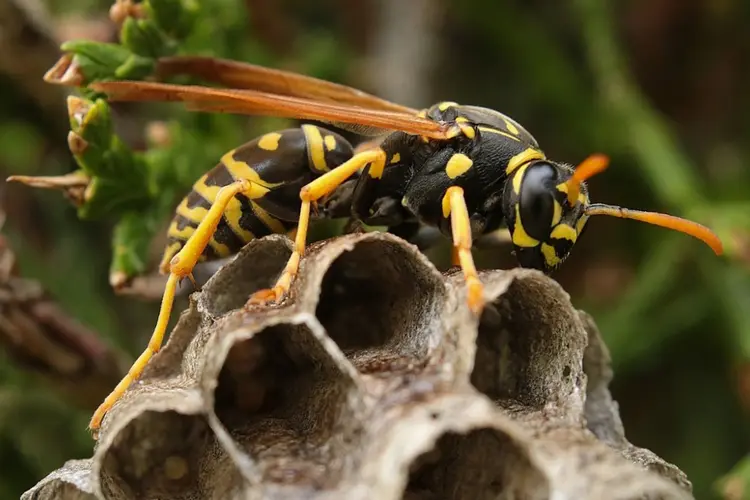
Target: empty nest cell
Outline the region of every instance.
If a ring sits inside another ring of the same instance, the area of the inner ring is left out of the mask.
[[[582,362],[583,354],[587,341],[586,333],[575,310],[571,306],[568,296],[555,282],[534,271],[516,270],[485,273],[484,279],[488,281],[510,273],[512,280],[503,294],[491,298],[478,324],[474,367],[470,380],[476,388],[498,403],[505,401],[526,405],[539,410],[553,403],[564,411],[567,407],[576,412],[581,411],[585,381]]]
[[[356,440],[362,426],[357,416],[360,406],[358,388],[352,379],[334,362],[307,323],[289,320],[266,326],[255,333],[240,330],[231,334],[228,341],[232,344],[224,360],[214,393],[214,412],[240,452],[245,454],[257,467],[257,472],[263,482],[278,485],[290,483],[298,487],[304,484],[319,489],[332,488],[342,475],[343,461],[334,467],[336,457],[355,454],[360,443]]]
[[[351,249],[338,255],[327,269],[320,286],[320,294],[315,313],[328,335],[351,360],[360,372],[393,371],[405,366],[424,362],[430,346],[438,342],[439,331],[436,320],[444,300],[445,292],[439,276],[424,260],[402,245],[394,245],[391,237],[371,232],[369,236],[357,238]]]
[[[105,496],[115,498],[184,498],[185,491],[203,491],[200,482],[202,456],[213,437],[207,422],[200,416],[180,414],[176,412],[155,413],[147,410],[123,428],[101,458],[102,468],[105,472],[101,486]]]
[[[252,293],[273,286],[292,253],[292,242],[284,236],[273,235],[260,239],[252,240],[243,249],[206,283],[202,290],[207,292],[200,297],[210,297],[210,300],[201,300],[200,304],[204,312],[212,316],[217,317],[244,306]]]
[[[431,499],[460,500],[466,499],[479,500],[498,500],[522,498],[526,500],[542,500],[550,498],[549,484],[543,473],[531,463],[523,447],[498,430],[489,428],[479,428],[464,434],[449,432],[440,438],[434,448],[420,456],[413,464],[404,496],[404,500]]]

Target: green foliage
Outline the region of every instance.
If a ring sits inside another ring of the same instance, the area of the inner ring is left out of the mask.
[[[162,38],[160,34],[159,29],[170,38],[176,40],[181,40],[185,38],[189,35],[200,15],[200,8],[198,2],[189,0],[150,0],[143,3],[146,12],[151,19],[142,21],[144,23],[148,22],[159,28],[154,28],[157,32],[154,36]],[[123,44],[127,45],[123,35]],[[155,46],[150,43],[151,50]]]
[[[187,0],[156,0],[144,2],[143,9],[147,18],[126,17],[121,26],[118,43],[104,43],[85,40],[76,40],[63,43],[61,49],[72,56],[72,62],[79,70],[83,78],[79,83],[84,87],[93,82],[102,80],[123,79],[140,80],[153,74],[158,58],[173,55],[177,52],[180,42],[189,35],[200,13],[197,3]]]
[[[86,84],[96,81],[110,79],[141,79],[151,74],[155,66],[155,61],[150,58],[141,56],[133,52],[128,48],[117,44],[94,42],[83,40],[77,40],[64,43],[60,48],[73,55],[73,61],[77,64],[84,79],[82,83]]]
[[[207,13],[195,2],[187,0],[152,0],[142,4],[145,18],[126,17],[122,23],[119,43],[103,43],[85,40],[66,42],[61,47],[69,59],[68,74],[57,75],[61,83],[76,82],[87,99],[69,98],[69,113],[71,124],[70,147],[81,172],[88,180],[83,197],[70,196],[78,203],[78,214],[83,219],[109,218],[116,221],[113,236],[113,255],[110,268],[110,281],[119,285],[146,271],[149,261],[150,242],[170,211],[175,197],[186,192],[197,177],[239,138],[236,132],[236,117],[197,117],[174,123],[169,127],[167,144],[155,145],[144,153],[134,152],[114,133],[110,106],[86,86],[97,81],[119,79],[142,79],[153,75],[158,58],[176,54],[181,46],[190,46],[192,35],[201,40],[204,47],[215,47],[207,41],[223,39],[217,36],[218,27],[237,22],[237,3],[213,4],[206,9],[218,14],[208,22],[196,23],[199,17],[206,19]],[[208,139],[204,142],[196,142],[193,138],[194,132]],[[230,23],[223,23],[231,14],[235,19]],[[71,67],[76,78],[70,78]]]
[[[157,193],[149,191],[148,169],[142,155],[137,155],[114,134],[110,109],[107,103],[100,99],[94,102],[71,98],[69,102],[71,122],[71,131],[69,142],[74,157],[81,169],[81,173],[90,179],[82,203],[78,209],[79,216],[84,219],[120,215],[148,207]]]

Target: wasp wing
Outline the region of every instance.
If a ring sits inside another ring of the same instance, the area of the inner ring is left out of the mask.
[[[192,110],[281,117],[306,120],[314,120],[335,124],[345,124],[358,133],[382,134],[382,130],[398,130],[414,135],[420,135],[439,140],[449,139],[449,126],[409,113],[371,109],[355,106],[325,102],[252,90],[215,88],[189,85],[181,85],[151,82],[123,81],[93,82],[89,87],[97,91],[107,94],[111,101],[136,101],[143,102],[166,101],[179,101],[185,103]]]
[[[417,114],[417,110],[388,101],[355,88],[284,70],[269,68],[252,64],[219,58],[195,56],[179,56],[160,58],[157,72],[160,77],[179,75],[188,75],[229,88],[251,90],[274,94],[380,110],[398,112],[408,114]]]

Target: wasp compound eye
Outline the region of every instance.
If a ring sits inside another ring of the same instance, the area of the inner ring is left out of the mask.
[[[553,192],[557,177],[557,172],[553,166],[546,162],[538,162],[528,167],[522,179],[519,200],[519,210],[522,225],[527,234],[535,239],[543,241],[549,237],[554,214],[554,203]]]

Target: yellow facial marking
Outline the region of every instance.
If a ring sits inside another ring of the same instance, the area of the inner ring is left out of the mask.
[[[323,139],[319,129],[315,126],[306,124],[302,126],[307,141],[308,151],[314,167],[318,172],[325,172],[330,171],[325,160],[325,153]]]
[[[571,226],[567,224],[558,224],[552,231],[550,235],[552,238],[559,239],[566,239],[575,242],[577,238],[577,234],[576,229]]]
[[[392,157],[390,163],[393,164],[397,163],[401,160],[400,153],[395,153]]]
[[[506,172],[509,176],[515,170],[522,165],[527,163],[532,160],[540,160],[545,159],[545,155],[541,151],[534,149],[530,148],[516,155],[510,159],[506,168]]]
[[[525,165],[515,172],[512,180],[513,184],[513,188],[516,195],[520,195],[521,183],[526,170],[528,167],[528,165]]]
[[[556,188],[559,192],[564,193],[566,196],[568,193],[568,185],[564,183],[557,185]]]
[[[506,126],[507,130],[512,134],[516,135],[520,134],[518,129],[512,122],[507,119],[504,119]]]
[[[524,228],[521,220],[519,207],[516,203],[516,215],[514,229],[512,237],[512,240],[515,245],[522,247],[534,247],[539,245],[539,240],[537,240],[528,235]]]
[[[589,217],[588,215],[582,215],[579,219],[576,224],[576,230],[578,235],[580,235]]]
[[[450,108],[450,107],[457,106],[458,104],[454,102],[450,102],[446,101],[447,102],[442,102],[438,105],[438,109],[443,112]]]
[[[545,259],[547,265],[551,267],[557,266],[561,261],[561,260],[557,255],[553,246],[549,245],[546,243],[542,243],[541,248],[542,253]]]
[[[477,128],[482,132],[485,132],[492,133],[503,136],[509,139],[511,139],[515,141],[520,141],[520,139],[519,138],[500,130],[490,127],[485,127],[481,126]]]
[[[460,116],[455,119],[456,124],[457,123],[467,123],[468,121],[468,119],[466,117]]]
[[[279,145],[279,141],[282,136],[280,133],[273,132],[275,133],[269,133],[261,137],[257,145],[262,149],[269,151],[276,151]]]
[[[446,164],[445,171],[449,178],[454,179],[468,171],[472,167],[473,161],[469,157],[461,153],[453,155]]]
[[[553,209],[553,216],[551,224],[551,227],[554,227],[560,222],[562,213],[562,207],[560,203],[555,199],[553,199],[554,206]]]
[[[332,151],[335,150],[336,146],[336,141],[335,137],[331,135],[327,135],[324,139],[325,146],[328,151]]]
[[[235,151],[230,151],[221,158],[221,162],[228,170],[230,174],[235,180],[240,179],[245,179],[251,181],[253,185],[250,193],[245,193],[249,198],[253,199],[262,197],[270,190],[283,184],[283,182],[271,183],[263,180],[260,176],[258,172],[245,162],[236,160],[233,155]],[[195,185],[203,184],[206,189],[215,189],[217,193],[220,186],[205,186],[204,177]],[[211,197],[207,196],[202,192],[205,198],[211,200],[215,199],[216,193],[212,193]]]

